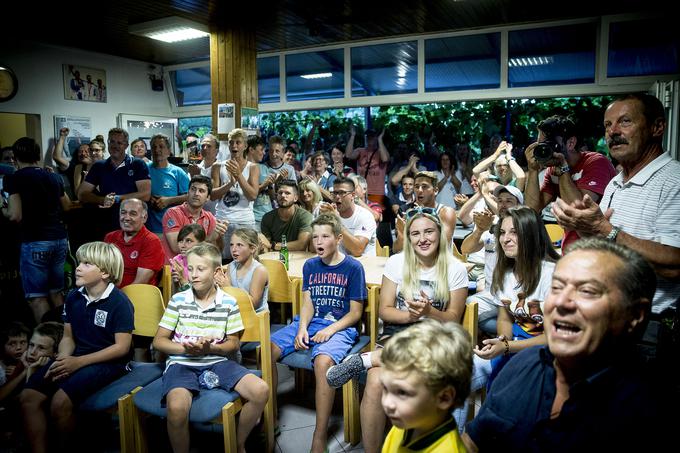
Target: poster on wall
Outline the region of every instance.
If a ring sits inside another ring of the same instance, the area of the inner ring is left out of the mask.
[[[258,110],[255,108],[250,108],[242,107],[241,110],[241,128],[245,130],[249,136],[252,135],[256,135],[258,131],[259,123]]]
[[[227,134],[236,127],[235,124],[235,103],[225,103],[223,104],[218,104],[217,108],[218,112],[217,116],[218,120],[218,134]]]
[[[72,65],[63,63],[64,91],[65,99],[72,100],[98,102],[107,102],[106,74],[105,70]]]
[[[92,131],[91,118],[87,117],[80,117],[65,115],[55,115],[54,118],[55,133],[54,134],[55,140],[58,140],[61,128],[68,128],[69,132],[65,142],[63,153],[65,158],[69,160],[76,153],[78,148],[83,144],[88,144],[94,137]]]
[[[171,152],[174,156],[177,148],[176,134],[178,121],[177,118],[157,117],[153,117],[141,115],[133,115],[120,113],[118,119],[118,126],[128,131],[130,143],[138,138],[142,138],[149,147],[150,139],[157,134],[163,134],[169,139]]]

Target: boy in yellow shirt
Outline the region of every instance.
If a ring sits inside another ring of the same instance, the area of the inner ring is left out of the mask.
[[[466,452],[452,415],[453,408],[463,404],[469,393],[472,368],[472,353],[470,337],[457,323],[441,323],[435,320],[427,319],[394,335],[386,344],[382,354],[383,370],[380,377],[384,387],[382,406],[393,426],[382,447],[382,453],[430,452],[455,453]]]

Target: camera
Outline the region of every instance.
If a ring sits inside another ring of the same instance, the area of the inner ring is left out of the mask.
[[[563,146],[553,140],[549,139],[539,143],[534,149],[534,157],[539,164],[546,165],[553,159],[553,153],[561,153],[566,155],[563,150]]]

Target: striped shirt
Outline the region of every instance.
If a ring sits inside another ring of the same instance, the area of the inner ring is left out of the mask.
[[[213,338],[217,344],[225,342],[228,336],[244,330],[239,308],[235,299],[218,288],[215,299],[207,308],[202,308],[195,302],[192,288],[176,294],[171,299],[158,326],[173,331],[172,341],[178,343],[184,343],[197,340],[201,338]],[[227,360],[224,356],[216,355],[194,356],[180,354],[169,356],[166,362],[166,369],[173,364],[182,364],[192,366],[204,366]]]
[[[614,211],[610,220],[612,224],[636,238],[653,241],[664,245],[680,248],[680,163],[670,157],[669,153],[665,153],[655,159],[624,184],[622,172],[613,178],[607,186],[600,204],[601,210],[605,213],[609,207]],[[680,296],[680,283],[667,280],[657,275],[657,287],[652,306],[652,311],[657,314],[674,305]]]

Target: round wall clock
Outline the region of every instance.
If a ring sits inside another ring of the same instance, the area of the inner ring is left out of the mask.
[[[16,94],[18,90],[18,81],[16,76],[13,70],[0,64],[0,102],[8,101],[13,98]]]

